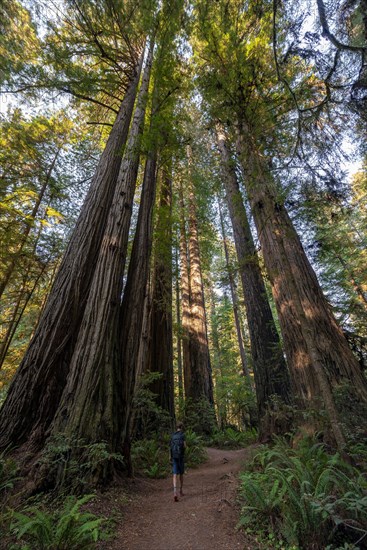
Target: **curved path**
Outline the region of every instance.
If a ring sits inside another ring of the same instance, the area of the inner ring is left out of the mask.
[[[235,528],[240,515],[236,500],[237,474],[250,454],[250,449],[232,450],[221,450],[209,448],[207,461],[198,468],[189,470],[184,479],[184,496],[180,497],[179,502],[174,502],[171,478],[160,480],[138,480],[137,485],[138,494],[126,508],[114,540],[109,542],[108,548],[114,550],[255,550],[254,542],[246,539],[245,535]]]

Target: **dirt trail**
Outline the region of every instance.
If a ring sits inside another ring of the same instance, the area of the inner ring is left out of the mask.
[[[246,449],[232,451],[228,450],[208,449],[208,461],[196,469],[189,470],[184,479],[184,496],[179,498],[179,502],[174,502],[171,478],[160,480],[139,480],[138,485],[138,495],[127,508],[116,534],[116,539],[110,542],[108,547],[113,550],[254,550],[256,546],[245,538],[243,534],[236,530],[239,514],[236,499],[237,474],[250,451]]]

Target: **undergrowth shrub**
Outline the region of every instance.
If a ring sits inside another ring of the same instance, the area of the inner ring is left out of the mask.
[[[182,416],[185,427],[200,435],[210,436],[212,432],[216,429],[216,421],[214,409],[206,399],[202,399],[193,401],[190,397],[189,399],[185,400]]]
[[[189,467],[193,467],[197,466],[205,461],[207,457],[206,451],[204,447],[204,442],[202,437],[198,435],[192,430],[189,429],[185,431],[186,448],[185,453],[185,466]]]
[[[258,525],[269,527],[258,534],[268,537],[270,532],[299,549],[309,550],[324,549],[328,543],[330,549],[341,543],[354,544],[358,547],[357,541],[367,535],[367,481],[360,471],[343,461],[338,453],[329,455],[323,445],[310,438],[306,438],[297,443],[297,448],[291,448],[285,440],[277,439],[274,448],[263,448],[255,457],[248,471],[241,474],[240,494],[243,502],[240,524],[258,532]]]
[[[255,442],[258,436],[257,431],[255,428],[250,429],[244,432],[239,431],[229,427],[222,430],[216,430],[212,435],[210,441],[210,445],[221,448],[234,449],[245,447]]]
[[[10,457],[6,457],[7,449],[0,454],[0,499],[2,499],[7,492],[12,489],[17,479],[17,472],[18,468],[16,462]]]
[[[99,442],[92,444],[87,444],[81,439],[77,440],[73,438],[68,437],[63,434],[56,434],[50,438],[39,460],[40,470],[47,473],[45,477],[50,480],[55,490],[60,493],[65,491],[71,493],[81,494],[86,492],[99,483],[99,479],[106,479],[114,466],[118,465],[121,467],[124,461],[122,455],[110,452],[107,443],[103,442]]]
[[[151,478],[163,478],[167,476],[170,470],[169,457],[168,442],[160,441],[157,439],[144,439],[133,442],[131,454],[134,467],[137,471]]]
[[[148,439],[152,437],[163,437],[165,433],[170,432],[173,426],[171,417],[169,413],[156,403],[157,395],[151,389],[152,384],[163,376],[161,373],[153,372],[149,372],[141,375],[134,397],[134,425],[133,432],[135,436],[140,439]]]
[[[135,441],[132,446],[132,459],[135,469],[139,472],[151,478],[163,478],[170,474],[171,470],[170,459],[170,450],[169,445],[171,433],[166,433],[165,435],[155,439],[145,439]],[[194,467],[206,460],[206,453],[203,442],[203,439],[190,429],[185,432],[186,443],[185,458],[185,467]]]
[[[367,415],[367,404],[360,401],[347,382],[336,387],[333,392],[334,397],[337,408],[340,413],[340,417],[341,423],[348,445],[353,446],[361,444],[363,446],[367,439],[366,421]]]
[[[92,499],[94,495],[87,495],[82,498],[71,497],[67,498],[62,509],[52,512],[35,507],[26,508],[22,513],[14,512],[10,528],[11,532],[20,544],[16,544],[10,547],[13,550],[19,549],[24,550],[85,550],[95,548],[96,542],[104,537],[104,529],[108,520],[100,518],[89,512],[84,511],[80,508]]]

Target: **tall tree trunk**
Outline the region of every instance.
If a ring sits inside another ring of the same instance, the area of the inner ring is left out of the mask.
[[[160,203],[156,230],[157,238],[153,270],[153,292],[152,301],[151,326],[150,371],[160,373],[161,377],[153,382],[150,388],[157,396],[157,404],[163,409],[169,413],[173,423],[175,414],[174,409],[173,351],[172,310],[172,178],[166,166],[162,172],[162,177]]]
[[[122,153],[126,141],[139,80],[142,57],[134,72],[99,163],[76,226],[66,251],[38,326],[28,349],[11,385],[0,415],[2,430],[0,438],[0,447],[5,448],[10,445],[18,445],[28,440],[37,448],[42,445],[46,431],[52,421],[65,386],[71,358],[73,353],[90,288],[94,268],[100,247],[121,163]]]
[[[331,392],[332,388],[344,380],[349,382],[356,394],[363,400],[367,401],[367,384],[340,328],[337,324],[330,307],[323,294],[320,286],[274,183],[264,158],[260,154],[250,127],[241,119],[239,125],[238,147],[247,177],[245,182],[261,245],[278,313],[288,362],[297,396],[306,402],[314,398],[321,399],[325,404],[339,446],[343,445],[343,438],[337,418]]]
[[[152,243],[152,233],[153,227],[152,218],[156,187],[157,152],[155,149],[149,153],[145,167],[141,201],[140,205],[136,231],[134,239],[127,280],[121,308],[121,361],[123,366],[122,391],[120,411],[123,421],[121,433],[123,440],[123,453],[129,473],[133,472],[130,456],[131,445],[130,436],[130,427],[132,408],[132,404],[137,378],[136,366],[142,323],[146,286],[148,278]]]
[[[234,233],[234,237],[242,283],[249,330],[260,425],[262,431],[268,429],[260,423],[264,417],[272,395],[278,396],[286,403],[290,403],[290,382],[289,375],[282,351],[280,342],[267,296],[252,235],[234,167],[223,130],[217,124],[217,141],[222,161],[225,189]]]
[[[223,241],[223,245],[225,254],[227,274],[228,274],[230,288],[235,322],[236,331],[240,354],[242,370],[249,383],[251,389],[253,392],[253,387],[246,356],[244,346],[239,311],[239,301],[234,276],[230,264],[229,250],[221,206],[218,196],[218,207]]]
[[[186,227],[186,222],[185,207],[182,184],[180,180],[179,196],[180,194],[180,266],[181,276],[180,280],[181,284],[182,327],[182,340],[183,362],[184,387],[185,393],[185,397],[188,398],[191,385],[190,356],[189,336],[190,318],[190,282],[189,273],[188,250]]]
[[[211,370],[209,350],[207,336],[207,323],[206,318],[200,255],[197,216],[196,206],[191,170],[191,149],[189,148],[188,156],[190,181],[189,186],[189,240],[190,290],[190,314],[189,337],[190,377],[190,383],[188,387],[188,396],[194,401],[205,399],[212,405],[214,404],[212,374]]]
[[[176,313],[177,335],[177,360],[178,382],[178,389],[179,399],[181,403],[184,397],[183,386],[183,374],[182,351],[182,339],[181,335],[182,329],[181,321],[180,304],[180,296],[179,273],[179,263],[177,246],[175,251],[176,271],[175,289],[176,309]]]
[[[213,286],[211,281],[210,295],[211,315],[211,336],[213,347],[213,369],[216,374],[215,377],[215,390],[217,409],[217,418],[219,426],[222,430],[227,424],[227,396],[224,396],[224,377],[222,357],[220,345],[218,329],[216,319],[216,304]]]
[[[149,274],[145,296],[143,312],[142,330],[140,338],[137,365],[137,377],[148,372],[150,369],[151,352],[150,354],[151,344],[151,325],[152,303],[152,284],[150,274]]]
[[[30,215],[31,221],[28,221],[21,236],[21,239],[17,249],[12,256],[9,264],[5,271],[4,275],[0,281],[0,300],[18,262],[25,245],[26,244],[34,221],[37,215],[44,196],[48,187],[52,173],[61,150],[60,147],[56,152],[46,174],[44,182],[39,192],[31,213]]]
[[[70,373],[53,426],[53,433],[62,432],[76,439],[82,438],[88,443],[102,441],[107,441],[111,452],[122,452],[121,435],[125,421],[124,412],[120,406],[125,366],[125,362],[120,353],[120,307],[131,214],[139,163],[141,133],[142,135],[154,44],[151,42],[130,134],[117,182],[114,195],[100,249],[81,328],[70,367]],[[145,294],[146,281],[141,284]],[[134,361],[138,358],[135,352]]]

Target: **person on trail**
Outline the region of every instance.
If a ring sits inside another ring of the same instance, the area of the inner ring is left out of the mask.
[[[184,496],[183,489],[184,460],[184,455],[186,446],[184,430],[183,425],[180,421],[176,425],[176,431],[172,435],[170,441],[170,457],[172,465],[173,481],[174,501],[178,503],[177,488],[177,479],[179,475],[180,481],[180,496]]]

